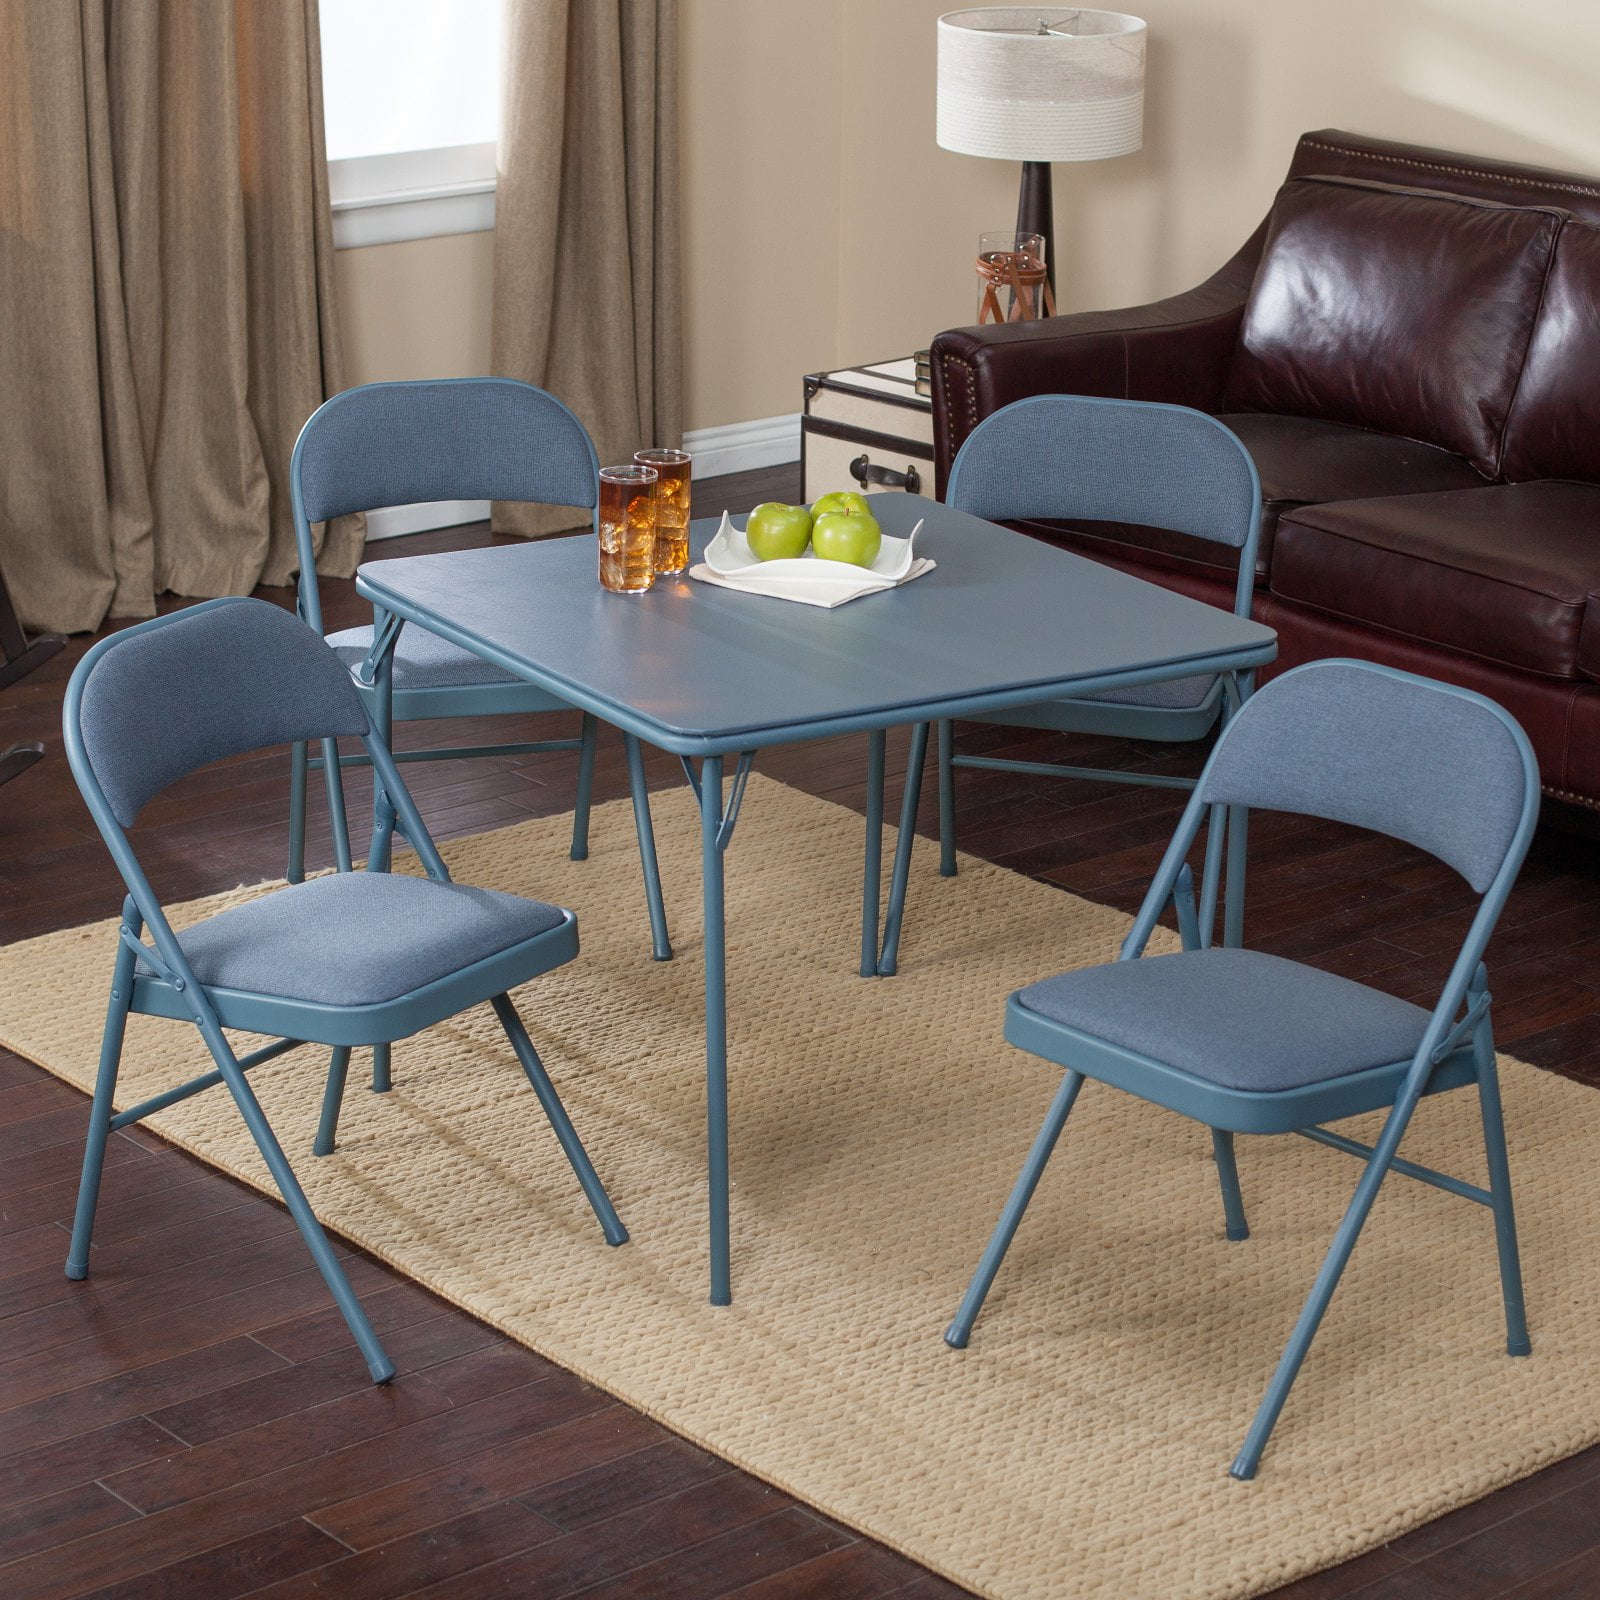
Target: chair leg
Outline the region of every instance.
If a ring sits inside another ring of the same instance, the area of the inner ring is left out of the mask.
[[[1493,1197],[1493,1211],[1507,1333],[1507,1353],[1511,1356],[1528,1356],[1531,1350],[1524,1303],[1522,1280],[1500,1094],[1491,1029],[1486,1017],[1474,1032],[1473,1047],[1480,1098],[1490,1190]]]
[[[304,880],[304,847],[308,749],[305,741],[293,743],[291,757],[289,828],[289,850],[286,878],[289,883],[298,883]]]
[[[382,1347],[343,1270],[245,1076],[219,1028],[210,1019],[200,1023],[203,1037],[312,1257],[363,1356],[374,1383],[386,1383],[396,1370]]]
[[[667,923],[641,745],[636,735],[624,734],[624,740],[627,757],[635,826],[651,931],[653,958],[659,961],[671,960],[673,955]]]
[[[598,731],[598,720],[590,713],[584,711],[581,718],[581,742],[572,838],[569,854],[571,861],[587,860],[590,813]]]
[[[1045,1118],[956,1314],[945,1333],[945,1342],[954,1349],[965,1348],[977,1317],[1084,1081],[1082,1075],[1069,1070]]]
[[[1416,1095],[1397,1103],[1385,1125],[1327,1253],[1309,1295],[1240,1450],[1230,1469],[1232,1477],[1247,1481],[1255,1476],[1262,1454],[1354,1248],[1416,1104]]]
[[[114,968],[74,1220],[65,1272],[68,1279],[81,1280],[88,1275],[88,1259],[105,1152],[109,1137],[114,1097],[130,1001],[135,955],[125,944],[120,944]]]
[[[324,778],[329,810],[330,827],[336,868],[341,872],[349,871],[353,868],[338,746],[336,739],[323,739],[321,745],[324,768]]]
[[[955,807],[953,749],[953,722],[949,719],[940,719],[937,724],[937,754],[940,832],[940,876],[952,877],[957,874],[955,835]]]
[[[1242,1241],[1250,1236],[1242,1196],[1234,1148],[1234,1135],[1229,1131],[1213,1128],[1212,1133],[1214,1159],[1217,1167],[1223,1202],[1227,1240]]]
[[[372,1092],[380,1094],[387,1093],[392,1089],[392,1048],[391,1043],[385,1042],[373,1046],[372,1081]]]
[[[351,1052],[349,1047],[339,1046],[332,1049],[322,1108],[312,1153],[319,1158],[330,1154],[335,1148],[337,1125],[346,1083],[348,1067]]]
[[[629,1236],[616,1212],[508,995],[503,994],[493,998],[491,1004],[601,1225],[606,1242],[615,1246],[627,1242]]]

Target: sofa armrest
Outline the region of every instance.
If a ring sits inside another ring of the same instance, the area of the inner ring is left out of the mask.
[[[984,417],[1014,401],[1038,393],[1071,393],[1162,401],[1214,412],[1220,408],[1229,365],[1266,230],[1265,222],[1239,253],[1203,285],[1165,300],[1140,307],[1070,314],[1030,322],[951,329],[936,336],[931,352],[937,495],[942,499],[951,463],[965,438]]]

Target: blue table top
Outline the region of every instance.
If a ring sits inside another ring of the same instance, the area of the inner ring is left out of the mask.
[[[1199,671],[1249,668],[1271,660],[1277,649],[1273,630],[918,496],[882,493],[873,506],[885,532],[902,536],[925,517],[916,551],[937,561],[937,569],[901,587],[828,610],[725,590],[684,577],[659,581],[647,595],[618,595],[599,588],[593,535],[365,563],[359,570],[357,590],[380,607],[434,632],[661,748],[689,756],[724,753],[840,732],[960,715]],[[691,526],[693,560],[717,526],[705,519]]]

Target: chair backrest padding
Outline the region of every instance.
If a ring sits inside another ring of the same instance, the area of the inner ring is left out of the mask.
[[[1015,402],[990,415],[966,439],[953,466],[946,497],[951,506],[989,520],[1043,518],[1136,523],[1169,529],[1243,549],[1259,516],[1259,486],[1253,464],[1241,443],[1226,427],[1201,412],[1172,405],[1068,395],[1040,395]]]
[[[504,500],[590,507],[597,501],[596,458],[588,432],[567,407],[539,388],[513,380],[487,378],[372,384],[345,391],[325,402],[306,423],[296,447],[293,472],[305,518],[308,522],[396,505],[444,500]]]
[[[1505,712],[1477,694],[1374,665],[1351,661],[1323,661],[1301,667],[1274,680],[1248,701],[1220,738],[1200,782],[1201,800],[1300,813],[1368,828],[1407,841],[1451,865],[1480,893],[1487,889],[1506,857],[1525,813],[1538,794],[1527,738]]]
[[[236,599],[208,603],[116,634],[80,662],[67,708],[77,705],[77,730],[85,757],[117,822],[128,827],[149,798],[183,775],[223,757],[277,744],[367,733],[368,719],[348,671],[323,640],[289,613],[260,600]]]

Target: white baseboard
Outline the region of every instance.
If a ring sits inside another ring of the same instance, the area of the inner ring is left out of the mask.
[[[369,542],[431,530],[489,520],[491,503],[487,500],[452,500],[408,504],[389,507],[367,513],[367,538]]]
[[[694,457],[694,475],[701,479],[795,462],[800,459],[800,414],[795,413],[691,431],[685,435],[684,446]],[[489,519],[490,502],[454,500],[401,505],[367,513],[367,539],[374,541]]]
[[[800,461],[801,419],[799,412],[690,431],[685,435],[684,446],[694,457],[694,476],[703,478],[751,470]]]

